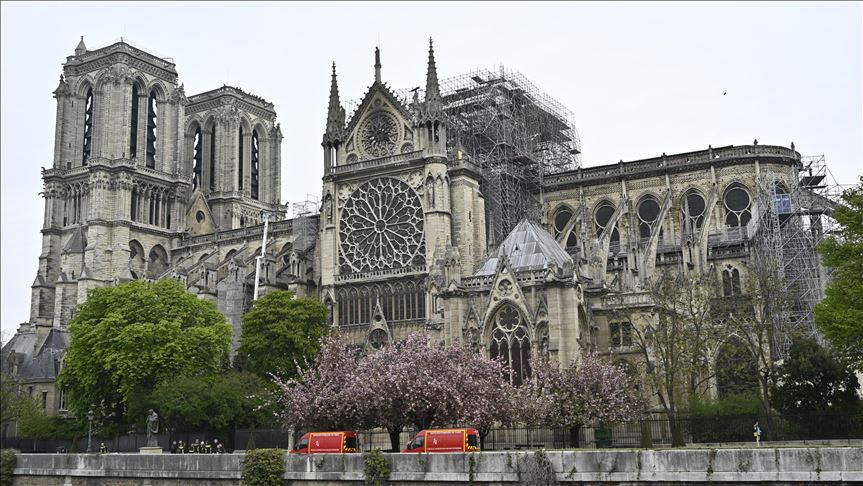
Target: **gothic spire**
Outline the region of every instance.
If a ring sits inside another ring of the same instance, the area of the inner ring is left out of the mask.
[[[439,85],[434,54],[432,38],[429,39],[429,51],[425,97],[420,112],[419,120],[423,121],[441,121],[443,118],[443,103]]]
[[[436,69],[433,46],[433,41],[431,37],[429,40],[429,49],[426,88],[425,97],[426,102],[436,100],[440,100],[441,97]]]
[[[380,55],[380,51],[378,47],[376,47],[375,52],[375,83],[381,83],[381,68]]]
[[[335,62],[333,62],[332,67],[331,83],[328,108],[325,138],[325,141],[342,141],[345,122],[345,111],[340,102],[338,88]]]

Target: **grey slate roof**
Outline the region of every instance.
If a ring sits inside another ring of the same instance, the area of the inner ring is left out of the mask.
[[[553,237],[538,223],[525,219],[519,223],[499,246],[483,263],[474,275],[478,276],[491,275],[495,273],[501,257],[506,256],[510,267],[514,272],[551,269],[557,277],[568,277],[573,275],[574,263],[569,254],[564,251]]]
[[[52,328],[37,350],[38,335],[34,332],[18,333],[3,349],[4,358],[14,351],[22,360],[17,375],[18,379],[23,382],[55,381],[60,369],[60,363],[68,345],[69,339],[68,331],[64,329]]]

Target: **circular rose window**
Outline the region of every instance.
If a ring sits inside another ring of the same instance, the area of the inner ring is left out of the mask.
[[[423,226],[424,218],[421,202],[415,191],[402,181],[391,178],[378,178],[362,184],[350,196],[342,209],[340,221],[341,251],[345,263],[355,272],[362,272],[424,264]]]
[[[377,112],[366,119],[361,130],[361,140],[363,149],[366,154],[375,157],[381,157],[389,155],[393,153],[395,148],[398,136],[398,126],[394,117],[386,112]]]

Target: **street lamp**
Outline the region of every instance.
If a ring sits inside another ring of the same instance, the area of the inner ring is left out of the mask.
[[[92,409],[87,412],[88,426],[88,439],[86,452],[91,454],[92,450],[92,422],[94,418],[94,413]]]

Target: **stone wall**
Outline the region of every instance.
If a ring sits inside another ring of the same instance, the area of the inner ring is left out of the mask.
[[[488,452],[472,454],[386,454],[392,465],[391,484],[521,484],[536,478],[550,466],[561,484],[579,482],[633,484],[648,482],[689,484],[715,482],[750,484],[756,482],[769,482],[779,484],[802,483],[852,482],[863,481],[863,447],[822,447],[790,448],[548,451],[544,456],[536,452]],[[243,454],[209,455],[65,454],[19,454],[14,485],[84,485],[109,484],[161,486],[185,484],[196,485],[239,485]],[[364,464],[362,454],[303,456],[286,455],[286,479],[293,484],[362,484]]]

